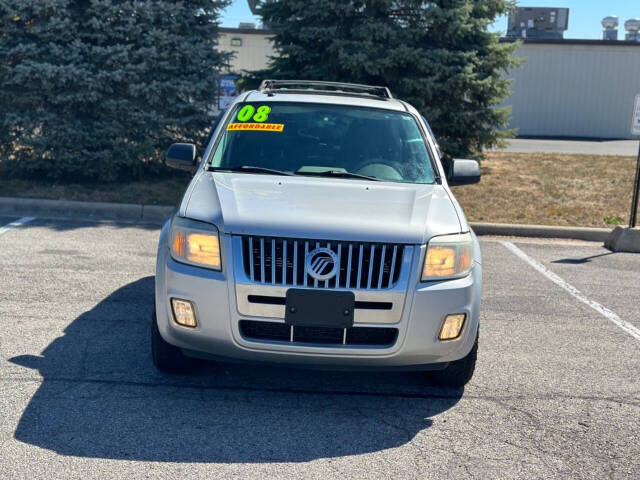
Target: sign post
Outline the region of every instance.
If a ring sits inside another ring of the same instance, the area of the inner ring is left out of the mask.
[[[634,186],[633,191],[631,211],[629,224],[630,228],[635,228],[637,224],[638,205],[640,193],[640,146],[639,148]],[[640,136],[640,95],[636,95],[635,104],[632,122],[632,134],[635,135]]]

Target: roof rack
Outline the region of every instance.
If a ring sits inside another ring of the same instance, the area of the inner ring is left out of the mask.
[[[393,97],[388,87],[363,85],[359,84],[319,81],[297,80],[263,80],[258,90],[267,94],[280,93],[309,93],[314,94],[337,95],[369,97],[381,99],[392,99]]]

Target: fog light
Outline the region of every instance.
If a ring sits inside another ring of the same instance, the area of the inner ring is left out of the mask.
[[[194,309],[192,304],[190,301],[177,299],[173,298],[175,299],[171,299],[171,303],[173,312],[174,320],[177,324],[187,327],[194,328],[197,326]]]
[[[452,340],[458,338],[462,330],[466,318],[466,314],[451,314],[446,317],[441,329],[439,337],[440,340]]]

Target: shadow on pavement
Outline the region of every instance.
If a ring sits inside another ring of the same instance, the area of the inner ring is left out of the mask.
[[[72,322],[65,330],[65,335],[52,342],[40,356],[24,355],[11,359],[15,364],[38,370],[44,379],[22,415],[15,433],[17,440],[69,456],[175,462],[300,462],[314,459],[368,453],[403,445],[432,423],[429,418],[452,407],[461,398],[462,390],[440,390],[427,386],[419,373],[368,373],[309,371],[273,367],[218,364],[209,366],[193,376],[168,376],[157,373],[151,364],[148,341],[154,278],[146,277],[120,288]]]
[[[615,255],[615,252],[609,252],[581,258],[569,258],[554,260],[550,263],[561,264],[582,264],[591,262],[593,259],[607,256],[611,255]]]

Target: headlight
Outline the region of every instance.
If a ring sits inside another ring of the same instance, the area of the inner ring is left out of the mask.
[[[470,233],[452,235],[438,236],[431,239],[428,244],[422,276],[423,281],[448,279],[464,277],[471,271],[474,260],[474,249],[473,240]]]
[[[212,225],[206,223],[175,217],[171,226],[170,239],[170,248],[172,257],[177,261],[216,270],[221,270],[221,262],[218,230]]]

